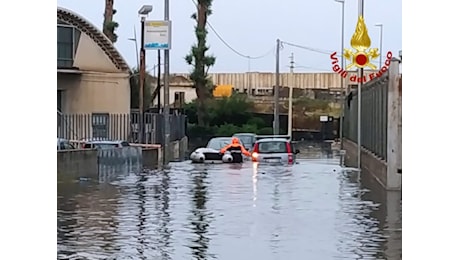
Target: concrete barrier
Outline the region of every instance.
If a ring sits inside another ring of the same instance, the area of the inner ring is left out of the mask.
[[[74,150],[63,150],[57,151],[57,170],[58,180],[69,179],[77,179],[82,177],[89,178],[96,178],[98,175],[98,154],[96,150],[80,149]]]
[[[142,161],[142,147],[121,147],[123,148],[103,149],[98,149],[98,171],[100,179],[113,177],[115,175],[124,174],[128,174],[131,172],[138,172],[143,168]]]
[[[402,177],[397,175],[388,168],[387,163],[382,159],[377,156],[366,149],[362,147],[361,152],[361,166],[362,174],[370,175],[374,177],[386,190],[401,190],[401,185],[394,187],[396,186],[389,185],[389,179],[392,178],[400,178]],[[351,167],[357,167],[357,160],[358,148],[357,144],[345,138],[343,146],[346,151],[345,158],[345,165]],[[399,184],[402,181],[399,179]]]
[[[142,151],[142,157],[143,167],[149,169],[154,169],[159,167],[160,166],[159,161],[160,157],[160,149],[158,148],[143,148]]]
[[[151,169],[155,169],[163,166],[162,161],[162,148],[158,145],[150,145],[137,144],[128,147],[108,149],[92,150],[88,149],[66,150],[57,151],[58,179],[70,179],[74,180],[79,178],[106,179],[116,175],[125,174],[132,172],[140,172],[142,168]],[[178,141],[171,142],[172,151],[174,160],[183,160],[186,156],[188,145],[188,138],[185,137]]]

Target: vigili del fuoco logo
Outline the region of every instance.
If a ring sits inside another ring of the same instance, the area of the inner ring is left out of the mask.
[[[332,70],[347,79],[348,71],[354,68],[365,68],[367,67],[373,70],[377,70],[377,66],[376,66],[370,62],[379,57],[380,54],[378,48],[370,48],[371,44],[371,40],[368,34],[366,25],[365,24],[363,16],[359,16],[355,31],[351,39],[351,46],[354,50],[344,48],[342,60],[344,58],[350,62],[345,69],[340,67],[338,63],[337,52],[332,53],[330,57],[332,60]],[[392,52],[388,51],[386,55],[386,59],[384,64],[377,73],[372,73],[368,75],[363,75],[359,79],[357,75],[351,75],[349,78],[350,82],[361,82],[363,83],[383,75],[388,70],[392,56]]]

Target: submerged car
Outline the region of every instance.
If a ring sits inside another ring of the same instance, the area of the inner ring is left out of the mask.
[[[243,145],[247,150],[252,150],[253,147],[257,139],[257,135],[253,133],[236,133],[232,136],[235,137],[237,137]]]
[[[253,149],[252,158],[252,162],[270,163],[295,164],[296,156],[300,151],[294,148],[289,136],[282,137],[284,136],[258,136],[255,144]]]
[[[57,150],[68,150],[75,149],[75,148],[70,142],[68,139],[58,138],[57,139]]]
[[[83,149],[105,149],[116,148],[127,147],[131,145],[126,141],[124,140],[115,140],[95,139],[90,139],[82,142],[82,145],[81,143]]]
[[[216,137],[209,140],[207,146],[203,148],[199,148],[195,150],[195,151],[191,153],[190,158],[193,163],[229,163],[233,162],[233,158],[230,152],[223,154],[221,154],[220,151],[222,148],[231,143],[232,137]]]

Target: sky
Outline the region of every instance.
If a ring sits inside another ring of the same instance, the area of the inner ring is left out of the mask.
[[[217,57],[216,64],[210,69],[209,73],[253,72],[275,72],[275,53],[276,39],[329,53],[341,51],[342,5],[332,0],[231,0],[214,0],[212,8],[213,12],[208,21],[224,41],[243,56],[238,55],[223,43],[209,27],[208,41],[211,53]],[[374,25],[378,23],[384,24],[382,42],[384,53],[391,51],[395,57],[402,48],[402,0],[372,0],[364,2],[364,16],[373,49],[380,46],[380,28]],[[134,29],[140,42],[140,19],[137,13],[140,7],[145,4],[153,5],[154,9],[147,19],[152,20],[162,20],[164,16],[164,1],[130,0],[116,0],[114,5],[117,12],[113,19],[120,24],[117,30],[118,38],[115,46],[132,68],[137,64],[135,43],[127,39],[134,37]],[[194,33],[195,22],[190,17],[196,10],[193,0],[170,0],[170,19],[172,23],[172,44],[170,54],[170,73],[188,73],[192,68],[183,60],[196,40]],[[331,72],[331,60],[328,54],[320,53],[283,44],[280,54],[280,72],[289,72],[289,57],[293,52],[296,72]],[[72,10],[88,20],[101,30],[102,26],[105,0],[57,0],[58,6]],[[345,0],[345,18],[344,41],[345,48],[350,48],[350,41],[356,26],[358,15],[358,0]],[[157,62],[157,51],[147,51],[146,61],[147,70],[151,71]],[[264,56],[258,59],[248,59],[247,56],[255,57]],[[378,65],[378,57],[374,63]]]

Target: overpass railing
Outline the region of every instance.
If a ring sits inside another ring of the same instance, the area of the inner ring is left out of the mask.
[[[361,92],[362,96],[361,119],[361,146],[371,152],[385,161],[388,161],[388,157],[397,152],[395,159],[400,161],[396,164],[400,165],[401,139],[402,118],[401,113],[401,92],[402,86],[399,71],[399,60],[392,60],[387,72],[363,85]],[[343,126],[343,131],[344,137],[356,143],[358,140],[358,123],[358,103],[357,90],[353,90],[349,94],[345,103]]]
[[[386,73],[379,78],[363,85],[361,92],[362,96],[361,131],[361,142],[362,146],[386,161],[387,141],[387,126],[388,104],[388,73]],[[357,91],[353,91],[348,96],[344,112],[344,136],[357,144],[358,138],[358,123],[358,102]]]

